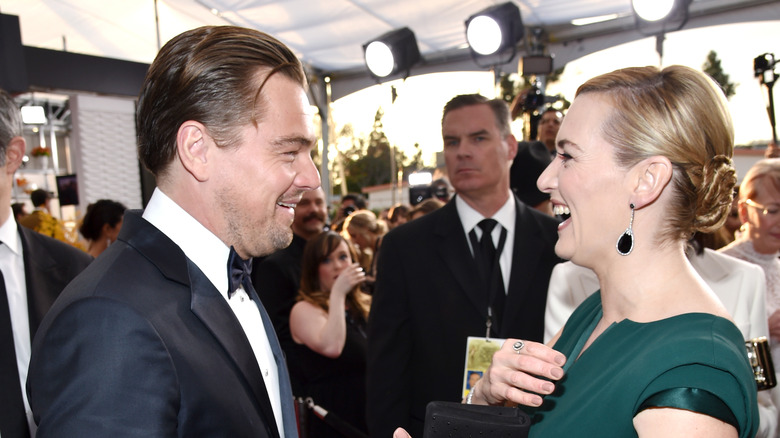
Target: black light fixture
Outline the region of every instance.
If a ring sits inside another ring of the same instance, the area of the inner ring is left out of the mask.
[[[754,71],[755,77],[759,79],[760,83],[766,86],[768,91],[768,101],[767,110],[772,131],[772,139],[776,145],[778,142],[773,95],[773,87],[777,79],[775,68],[778,62],[772,53],[765,53],[754,58]]]
[[[477,61],[493,55],[499,55],[498,63],[507,63],[513,59],[517,50],[517,43],[524,38],[524,28],[518,6],[512,2],[508,2],[487,8],[469,17],[465,22],[466,30],[466,36],[472,56]],[[508,53],[508,57],[503,56]]]
[[[775,68],[777,61],[772,53],[764,53],[754,59],[754,76],[759,79],[762,84],[775,83],[777,76],[775,72]]]
[[[365,62],[372,75],[378,78],[384,78],[400,72],[405,72],[404,78],[408,77],[411,67],[418,62],[421,58],[414,32],[407,27],[403,27],[386,33],[374,39],[363,45]]]
[[[681,29],[688,20],[688,9],[692,0],[632,0],[631,3],[638,29],[643,33],[649,35],[654,35],[662,33]]]

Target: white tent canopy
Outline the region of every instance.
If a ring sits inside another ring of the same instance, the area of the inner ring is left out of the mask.
[[[337,98],[373,84],[363,61],[362,45],[373,38],[391,30],[406,26],[414,30],[424,61],[412,70],[412,74],[459,70],[481,70],[470,57],[465,39],[464,21],[471,15],[499,2],[487,0],[147,0],[0,0],[0,13],[20,16],[23,45],[147,63],[152,61],[160,45],[185,30],[204,25],[234,24],[259,29],[275,35],[296,51],[314,74],[331,76],[333,80],[333,97]],[[556,69],[569,61],[599,50],[647,36],[637,32],[629,0],[516,0],[528,33],[533,29],[542,32],[545,51],[554,55]],[[692,0],[687,28],[736,22],[780,19],[780,3],[776,0]],[[571,20],[613,14],[616,18],[604,22],[582,26],[574,26]],[[520,54],[532,52],[527,38],[520,48]],[[504,67],[508,71],[517,70],[515,64]]]

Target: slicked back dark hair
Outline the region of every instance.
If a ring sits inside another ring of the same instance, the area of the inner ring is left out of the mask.
[[[273,74],[280,73],[305,87],[306,79],[301,63],[290,49],[272,36],[256,30],[233,26],[205,26],[182,33],[165,44],[150,67],[140,92],[137,111],[137,135],[139,159],[157,177],[164,173],[176,154],[176,138],[179,127],[186,121],[191,120],[202,123],[219,147],[230,147],[239,141],[239,128],[250,123],[257,125],[269,109],[260,94],[265,83]]]

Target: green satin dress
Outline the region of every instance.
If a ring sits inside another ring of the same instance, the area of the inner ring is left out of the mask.
[[[730,321],[710,314],[702,313],[685,314],[649,323],[638,323],[628,320],[613,324],[578,358],[580,352],[602,315],[600,293],[595,293],[579,306],[571,316],[554,348],[567,356],[564,378],[556,384],[556,391],[545,398],[542,406],[529,412],[532,416],[531,437],[637,437],[632,421],[635,415],[648,407],[675,407],[707,414],[731,423],[736,427],[741,438],[754,437],[758,427],[757,392],[741,333]]]

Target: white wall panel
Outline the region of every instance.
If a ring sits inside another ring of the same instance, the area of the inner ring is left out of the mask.
[[[110,199],[121,202],[129,208],[137,209],[142,207],[141,184],[136,149],[135,118],[135,104],[133,100],[113,97],[75,95],[70,98],[71,117],[73,128],[71,139],[71,154],[75,172],[78,176],[80,209],[84,213],[88,204],[99,199]]]

